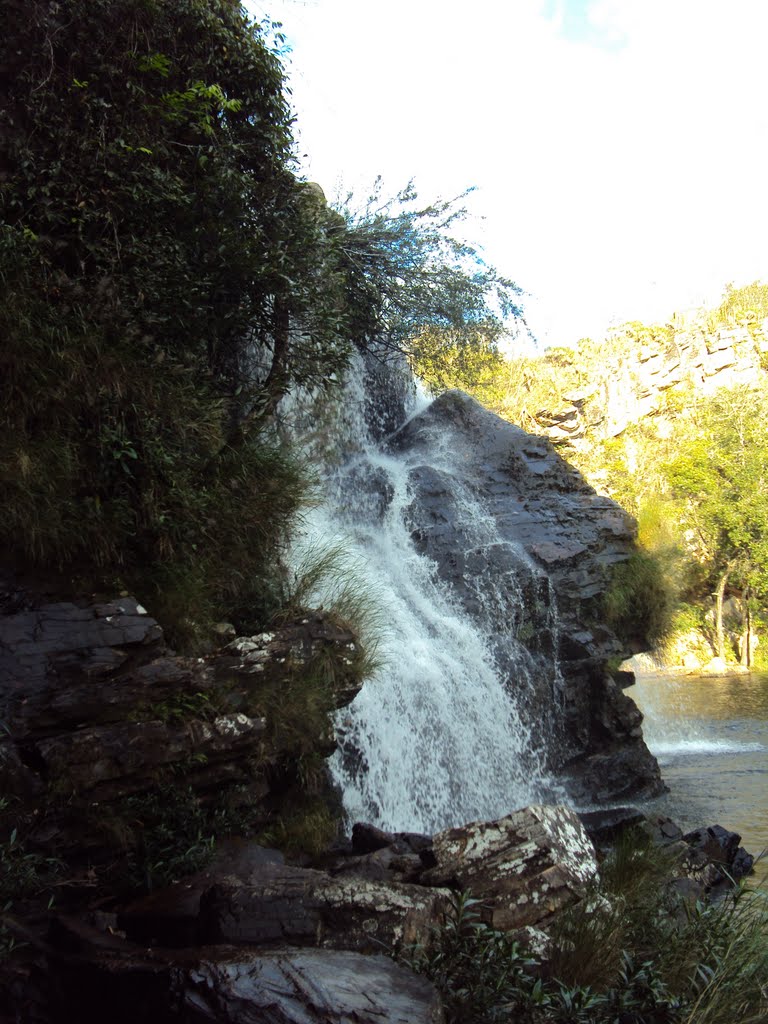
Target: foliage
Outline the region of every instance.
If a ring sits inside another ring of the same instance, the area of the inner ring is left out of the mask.
[[[340,544],[303,543],[300,550],[295,547],[292,552],[293,569],[289,576],[285,578],[280,596],[280,611],[276,620],[295,617],[309,607],[321,607],[343,627],[348,628],[360,641],[364,652],[359,657],[358,668],[362,677],[370,675],[377,666],[377,651],[385,628],[384,615],[375,591],[361,569]]]
[[[661,560],[653,554],[642,550],[633,553],[626,561],[618,563],[611,568],[608,585],[602,597],[601,614],[606,622],[618,636],[639,649],[645,649],[647,643],[654,645],[660,642],[669,631],[676,596]]]
[[[504,359],[493,342],[479,332],[472,343],[457,344],[446,338],[442,332],[432,329],[423,330],[416,343],[419,354],[413,358],[414,369],[419,377],[426,383],[434,395],[453,388],[464,390],[488,407],[494,407],[502,399],[506,364]]]
[[[314,856],[323,853],[339,835],[340,814],[334,814],[325,796],[318,793],[304,793],[291,801],[287,810],[276,818],[267,828],[258,834],[258,841],[269,846],[273,846],[288,854],[297,854]]]
[[[191,788],[166,780],[147,793],[126,797],[102,812],[100,826],[112,845],[120,850],[120,858],[111,871],[111,883],[127,890],[150,890],[168,885],[182,877],[202,869],[213,855],[216,835],[226,831],[226,822],[216,820],[216,811],[202,805]]]
[[[47,888],[61,866],[59,861],[28,849],[15,826],[0,844],[0,907],[7,911],[14,901],[32,896]]]
[[[63,866],[59,860],[30,848],[18,828],[22,823],[13,813],[13,807],[8,798],[0,797],[0,826],[2,833],[0,840],[0,911],[2,915],[13,914],[19,904],[42,897],[51,905],[53,901],[53,887],[59,880]],[[15,931],[0,916],[0,957],[13,951],[18,943]]]
[[[433,979],[444,998],[449,1024],[484,1024],[513,1020],[518,1024],[548,1024],[552,1022],[603,1024],[726,1024],[736,1018],[754,1024],[765,1018],[768,975],[768,922],[763,893],[742,890],[716,904],[688,906],[667,884],[673,872],[673,855],[636,834],[624,838],[603,864],[596,887],[579,903],[558,917],[546,959],[527,952],[512,938],[481,923],[478,902],[465,894],[455,896],[451,910],[430,945],[408,949],[404,956],[407,963]]]
[[[522,946],[508,935],[490,928],[481,921],[477,901],[464,892],[453,895],[451,907],[431,945],[411,947],[403,952],[403,960],[413,969],[428,976],[436,985],[442,996],[448,1021],[467,1024],[506,1019],[511,1005],[532,981],[530,971],[536,961],[525,954]]]
[[[709,317],[709,325],[712,330],[721,325],[746,324],[760,320],[768,316],[768,284],[756,281],[748,285],[736,287],[732,284],[727,285],[721,304]]]
[[[761,596],[768,596],[768,500],[765,486],[768,469],[768,401],[762,391],[729,390],[723,389],[710,399],[700,402],[691,417],[690,428],[676,457],[667,464],[666,469],[673,491],[683,503],[683,518],[692,535],[701,558],[710,564],[714,573],[719,575],[727,570],[733,581]]]
[[[346,301],[352,313],[350,321],[351,335],[361,348],[380,338],[410,355],[417,373],[432,383],[431,377],[440,364],[439,354],[481,346],[493,351],[498,340],[509,330],[510,321],[521,319],[520,288],[484,262],[476,248],[454,234],[468,212],[461,204],[466,195],[421,206],[412,182],[389,200],[383,196],[381,179],[377,179],[370,197],[357,208],[350,194],[338,205],[345,224],[341,248],[346,269]]]
[[[5,513],[0,531],[4,545],[24,564],[52,566],[136,588],[154,611],[169,615],[172,637],[183,642],[194,641],[197,623],[266,590],[286,527],[306,490],[297,465],[264,428],[266,413],[291,381],[322,381],[344,364],[348,347],[328,311],[337,301],[326,267],[325,230],[304,189],[292,176],[290,120],[279,58],[237,5],[226,0],[188,0],[166,5],[149,0],[74,0],[56,5],[9,3],[3,41],[5,170],[0,185],[0,302],[2,416],[0,474]],[[288,315],[302,318],[304,334],[284,333]]]
[[[421,207],[411,186],[387,203],[379,185],[361,210],[330,211],[319,188],[294,177],[291,120],[280,60],[281,37],[251,23],[234,0],[72,0],[59,4],[11,0],[7,6],[0,60],[5,70],[0,120],[5,146],[0,191],[0,483],[4,505],[0,540],[22,566],[60,567],[90,586],[128,586],[165,622],[174,642],[194,647],[215,618],[266,622],[279,605],[284,545],[308,491],[301,468],[271,430],[271,418],[285,392],[297,386],[324,389],[338,382],[354,349],[379,338],[415,352],[424,329],[440,329],[462,346],[481,336],[493,343],[517,310],[515,286],[482,263],[475,249],[451,235],[466,212],[456,200]]]

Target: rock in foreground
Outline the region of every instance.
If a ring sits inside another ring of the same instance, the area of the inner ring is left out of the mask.
[[[479,822],[438,833],[432,842],[436,866],[422,875],[422,882],[451,885],[482,900],[480,911],[484,920],[494,928],[504,931],[544,924],[557,912],[577,900],[598,871],[594,848],[575,812],[561,806],[529,806],[493,822]]]

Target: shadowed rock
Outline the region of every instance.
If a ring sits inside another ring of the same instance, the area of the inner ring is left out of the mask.
[[[256,944],[284,942],[375,952],[384,949],[391,951],[404,945],[430,942],[431,931],[448,905],[448,894],[442,890],[398,883],[385,884],[348,876],[332,877],[323,872],[284,865],[266,864],[259,867],[245,882],[231,878],[222,878],[203,895],[200,905],[200,934],[203,942]]]
[[[208,1022],[219,1024],[387,1024],[439,1024],[444,1020],[439,998],[432,984],[382,955],[365,956],[352,952],[310,949],[273,952],[258,957],[248,956],[223,962],[202,960],[196,968],[175,972],[172,981],[172,989],[187,1014],[183,1019],[193,1024]]]
[[[663,790],[658,765],[642,740],[640,713],[606,670],[607,660],[631,654],[611,631],[596,621],[595,598],[606,590],[609,567],[628,559],[635,549],[635,523],[612,499],[598,495],[575,469],[562,459],[547,439],[533,435],[491,413],[463,392],[449,391],[411,419],[387,441],[390,450],[408,460],[411,503],[406,511],[416,549],[428,556],[465,610],[496,640],[495,658],[526,726],[534,736],[549,735],[549,769],[562,775],[574,798],[583,801],[615,801],[655,795]],[[461,512],[467,491],[474,496],[493,527],[488,544],[477,541]],[[508,639],[513,633],[530,652],[529,681],[524,687]],[[559,660],[560,674],[551,671],[553,653]],[[630,685],[625,675],[620,686]]]

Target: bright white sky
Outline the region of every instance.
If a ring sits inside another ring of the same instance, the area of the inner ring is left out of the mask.
[[[531,294],[525,301],[529,322],[541,345],[571,344],[583,335],[601,335],[610,322],[664,320],[675,310],[718,301],[725,284],[768,280],[768,4],[760,0],[422,0],[246,0],[252,15],[280,21],[292,51],[288,61],[303,172],[331,197],[350,188],[365,194],[378,174],[392,195],[412,177],[425,202],[478,186],[470,206],[479,219],[469,232],[489,262]]]

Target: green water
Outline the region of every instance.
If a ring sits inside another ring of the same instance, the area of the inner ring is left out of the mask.
[[[768,846],[768,675],[744,675],[720,677],[655,675],[639,676],[635,685],[627,691],[645,715],[643,729],[648,746],[658,759],[663,777],[671,792],[652,803],[651,807],[669,815],[684,829],[717,824],[741,834],[742,844],[750,853],[757,854]]]

